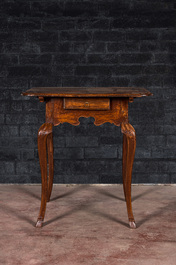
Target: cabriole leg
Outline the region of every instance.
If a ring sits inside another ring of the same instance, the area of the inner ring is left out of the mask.
[[[132,171],[134,158],[136,145],[136,136],[135,131],[132,125],[128,123],[122,123],[121,126],[121,130],[123,134],[123,163],[122,167],[123,173],[123,184],[124,192],[127,208],[128,215],[130,228],[136,228],[136,226],[134,218],[132,209],[131,196],[131,185]]]
[[[42,227],[42,226],[44,219],[46,208],[46,203],[48,199],[48,187],[47,164],[47,144],[49,148],[50,144],[47,143],[51,141],[46,139],[50,138],[52,134],[52,124],[48,123],[44,123],[40,128],[38,132],[38,151],[40,164],[41,174],[42,184],[41,203],[39,215],[37,220],[36,227]],[[49,159],[50,162],[48,163],[51,163],[51,159]],[[50,155],[48,156],[49,158],[50,156]]]
[[[53,135],[54,134],[50,133],[47,138],[47,143],[48,159],[48,165],[49,167],[48,172],[49,170],[48,175],[48,194],[47,201],[49,202],[50,200],[53,184],[54,167],[53,152]]]

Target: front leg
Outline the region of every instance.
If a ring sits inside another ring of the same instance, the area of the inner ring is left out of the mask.
[[[123,172],[123,184],[124,192],[127,208],[128,215],[130,228],[136,228],[136,226],[132,210],[131,197],[131,185],[132,171],[134,158],[136,145],[136,136],[135,131],[132,125],[128,123],[122,123],[121,126],[121,130],[123,134],[123,164],[122,168]]]
[[[48,196],[47,200],[49,203],[50,199],[53,185],[54,167],[53,152],[53,135],[54,134],[50,133],[47,138],[47,143],[48,159],[49,170],[48,179],[48,193],[47,197]]]
[[[44,123],[40,128],[38,132],[38,150],[40,165],[41,171],[42,185],[41,204],[40,209],[39,216],[37,220],[36,227],[42,227],[43,222],[45,214],[46,209],[46,205],[48,197],[48,185],[47,158],[47,138],[52,136],[49,135],[52,135],[52,129],[53,125],[50,123]]]

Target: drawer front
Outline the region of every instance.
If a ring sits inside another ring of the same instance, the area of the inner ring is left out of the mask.
[[[108,98],[64,98],[64,109],[71,109],[80,110],[78,109],[85,110],[109,110],[110,108],[110,99]]]

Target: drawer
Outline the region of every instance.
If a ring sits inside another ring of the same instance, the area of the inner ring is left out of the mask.
[[[109,110],[110,108],[110,99],[108,98],[64,98],[64,109],[69,109],[73,110],[73,109],[77,110],[81,109],[82,110]]]

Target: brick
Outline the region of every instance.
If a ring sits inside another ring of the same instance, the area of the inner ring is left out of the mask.
[[[118,137],[105,136],[101,136],[99,139],[99,144],[102,145],[117,145],[122,144],[122,140],[121,138],[123,137],[116,136]]]
[[[16,173],[20,175],[25,174],[31,175],[32,174],[36,176],[36,175],[40,174],[40,168],[39,163],[36,163],[36,161],[34,161],[20,162],[22,161],[16,163]]]
[[[165,51],[175,53],[176,51],[176,41],[175,40],[173,41],[169,41],[165,40],[167,41],[161,41],[160,44],[160,49],[161,51]]]
[[[165,158],[163,159],[174,159],[176,155],[176,150],[172,148],[168,148],[164,146],[163,147],[161,146],[159,147],[153,148],[152,153],[152,157],[154,158],[161,159]]]
[[[162,81],[162,76],[160,75],[138,75],[136,76],[132,76],[131,79],[131,85],[133,86],[146,87],[150,88],[149,87],[153,88],[154,86],[157,87],[161,88],[162,87],[163,79]]]
[[[7,32],[8,28],[8,23],[7,19],[1,18],[0,19],[0,28],[1,32],[4,31],[2,32]]]
[[[13,124],[37,124],[38,122],[38,118],[36,113],[35,117],[33,114],[26,114],[28,115],[20,114],[19,115],[13,114],[7,114],[6,117],[6,124],[10,124],[8,125]]]
[[[55,159],[73,159],[71,160],[78,159],[83,159],[84,157],[84,152],[82,148],[56,148],[58,149],[54,149],[54,155]]]
[[[88,130],[87,131],[87,126],[80,123],[80,125],[78,126],[73,126],[70,124],[66,124],[64,125],[65,131],[65,135],[70,136],[75,136],[76,134],[76,136],[80,135],[78,136],[86,135]]]
[[[92,8],[92,2],[88,1],[80,1],[72,2],[70,1],[65,3],[65,6],[63,14],[64,16],[75,17],[79,16],[90,17],[95,16],[97,15],[97,11],[94,4],[94,8]]]
[[[62,159],[56,160],[55,158],[55,170],[56,174],[61,174],[65,176],[65,175],[76,174],[86,174],[88,173],[87,168],[87,162],[84,160],[74,160],[76,161],[70,160]]]
[[[62,175],[64,174],[56,174],[58,175],[54,176],[54,183],[56,183],[59,184],[57,183],[63,184],[64,182],[64,177],[66,177]]]
[[[53,144],[55,148],[60,147],[65,147],[65,140],[66,142],[65,137],[58,136],[54,136],[53,139]]]
[[[105,184],[109,183],[107,184],[118,184],[116,183],[121,184],[123,183],[122,176],[122,172],[116,172],[118,173],[113,175],[111,174],[101,174],[99,177],[99,183]]]
[[[21,150],[20,152],[20,156],[22,161],[30,161],[34,160],[35,156],[34,158],[34,150],[32,149],[28,149],[26,150]]]
[[[76,42],[83,41],[88,41],[92,40],[92,32],[90,31],[78,30],[80,31],[62,31],[60,34],[60,39],[58,40],[63,41],[78,41]]]
[[[152,157],[152,152],[147,144],[143,145],[143,147],[139,147],[137,146],[135,154],[135,158],[138,158],[143,159],[148,158],[148,159]],[[137,139],[138,141],[138,138]]]
[[[11,149],[7,148],[4,147],[4,148],[0,150],[0,160],[7,161],[11,161],[20,160],[20,151],[17,149],[13,149],[11,146]]]
[[[132,52],[136,51],[135,52],[139,51],[139,43],[134,41],[130,41],[126,42],[122,41],[121,42],[115,41],[117,42],[108,42],[107,45],[107,49],[109,53],[119,52],[123,52],[125,51],[129,53],[130,51]]]
[[[106,18],[94,18],[90,19],[84,18],[78,18],[76,22],[76,28],[80,30],[101,29],[109,29],[110,25],[110,19]]]
[[[100,65],[95,65],[91,66],[77,66],[75,70],[75,74],[78,75],[83,75],[92,76],[99,75],[101,76],[106,75],[110,75],[111,73],[111,71],[109,67],[108,66]]]
[[[91,160],[87,162],[87,173],[98,174],[118,174],[119,171],[122,172],[122,162],[116,159],[115,160],[111,159],[107,160],[101,160],[97,159],[99,160]]]
[[[30,80],[30,87],[35,87],[46,86],[50,87],[55,86],[53,87],[61,86],[62,82],[62,81],[61,77],[57,76],[40,76],[36,77],[31,77]],[[32,100],[31,98],[30,101]],[[40,106],[41,108],[41,103]],[[29,100],[29,97],[28,98]]]
[[[40,30],[41,28],[41,21],[37,18],[35,21],[34,19],[32,20],[29,18],[28,20],[26,17],[25,21],[23,17],[22,19],[16,19],[12,21],[8,22],[8,28],[11,30],[20,30],[24,31],[25,29],[25,31],[32,30]]]
[[[73,42],[73,49],[75,53],[91,53],[93,54],[104,53],[106,48],[105,43],[106,42],[101,41],[91,42],[93,41],[81,42],[75,42],[77,41]]]
[[[73,65],[59,65],[59,62],[57,62],[57,64],[53,69],[52,73],[57,76],[58,75],[73,75],[75,70],[75,66]]]
[[[41,73],[40,68],[41,67],[32,65],[30,66],[20,66],[12,67],[8,67],[9,74],[7,75],[10,77],[14,77],[31,76],[39,76]]]
[[[96,79],[95,77],[79,76],[80,77],[74,76],[63,76],[62,79],[62,85],[65,86],[69,86],[67,87],[72,86],[79,87],[83,86],[88,87],[95,87],[96,85]]]
[[[124,41],[125,39],[125,31],[121,30],[105,31],[107,30],[102,31],[104,30],[99,31],[98,30],[94,31],[93,37],[94,41],[112,41],[110,42],[119,41]]]
[[[9,43],[5,43],[3,48],[3,52],[8,54],[11,53],[40,53],[40,45],[37,43],[33,42],[29,42],[23,41],[25,42]]]
[[[4,65],[9,65],[18,64],[18,57],[19,56],[15,55],[10,54],[12,55],[2,54],[0,56],[1,64]]]
[[[40,55],[34,54],[23,54],[19,56],[19,63],[24,65],[27,64],[47,64],[51,63],[52,57],[52,55],[50,54],[44,54]]]
[[[111,67],[110,68],[111,74],[114,76],[125,75],[129,75],[142,74],[143,70],[143,66],[139,65],[128,64],[124,65],[126,64],[119,66],[120,65],[115,65]]]
[[[157,40],[159,36],[159,32],[155,29],[145,29],[147,30],[139,29],[127,29],[126,32],[126,39],[129,40],[139,41],[144,40]]]
[[[7,125],[2,125],[1,128],[0,133],[0,137],[8,137],[19,136],[19,130],[18,126],[14,125],[11,126]]]
[[[176,125],[165,125],[163,129],[163,134],[172,135],[175,133]]]
[[[60,2],[54,1],[49,2],[45,1],[36,1],[31,3],[31,11],[32,17],[53,17],[51,16],[56,17],[63,15],[64,1],[58,1]]]
[[[108,123],[103,124],[99,126],[95,126],[95,125],[91,123],[92,124],[88,124],[85,128],[85,135],[94,136],[96,135],[97,136],[111,135],[113,137],[118,137],[116,136],[120,135],[120,128],[112,124]]]
[[[28,80],[25,78],[19,78],[21,77],[13,78],[5,78],[5,77],[0,79],[1,81],[1,85],[0,83],[1,90],[8,89],[9,89],[9,92],[7,92],[13,99],[17,99],[18,98],[13,98],[13,94],[14,95],[18,94],[20,97],[21,100],[21,95],[22,89],[27,88],[28,88]]]
[[[24,138],[20,137],[14,137],[9,139],[9,144],[11,147],[12,148],[22,149],[24,148],[28,149],[37,147],[37,140],[35,138],[23,137]]]
[[[140,172],[141,173],[149,173],[153,172],[151,173],[157,173],[158,175],[159,168],[159,164],[158,160],[150,159],[145,159],[145,161],[137,161],[135,158],[133,168],[133,175],[135,175],[135,174]]]
[[[176,77],[171,75],[169,77],[168,75],[164,77],[163,80],[163,86],[166,87],[172,87],[176,85]]]
[[[120,63],[125,64],[143,64],[150,63],[152,60],[152,54],[150,53],[132,53],[128,54],[121,54],[120,57]]]
[[[172,147],[176,145],[176,135],[167,135],[167,147],[172,148],[174,148]]]
[[[121,57],[117,54],[89,54],[87,58],[88,65],[89,64],[118,64],[119,62],[119,58]]]
[[[61,42],[59,41],[58,43],[51,41],[47,40],[47,42],[45,39],[45,42],[40,42],[40,47],[41,53],[63,53],[61,52],[66,53],[72,52],[72,43],[68,41],[69,42],[63,41],[65,42]]]
[[[0,169],[1,175],[3,175],[14,174],[15,172],[15,166],[14,162],[8,161],[9,162],[4,161],[0,161]]]
[[[103,146],[101,147],[95,147],[97,148],[89,147],[91,148],[87,147],[85,149],[85,157],[86,159],[95,158],[95,159],[98,158],[106,158],[108,159],[113,158],[117,158],[118,156],[117,147],[111,146]]]
[[[125,87],[129,86],[130,82],[130,77],[128,76],[123,76],[105,77],[99,76],[101,77],[97,77],[97,85],[100,86],[108,86],[106,87],[110,86]]]
[[[176,163],[175,159],[174,161],[169,161],[165,160],[167,161],[160,161],[158,162],[159,166],[158,173],[160,172],[161,173],[169,173],[167,172],[171,173],[175,173],[176,171]]]
[[[168,29],[165,29],[159,32],[161,32],[161,39],[164,40],[176,40],[176,31],[175,30],[171,28],[166,28]]]
[[[56,18],[45,21],[42,22],[42,28],[43,30],[52,31],[63,30],[61,31],[66,30],[74,30],[76,21],[73,19],[66,19],[62,17],[61,17]]]
[[[64,53],[57,55],[53,55],[53,64],[70,64],[68,65],[73,64],[83,64],[81,63],[85,64],[86,62],[86,58],[84,54],[69,54]]]
[[[176,183],[176,173],[172,174],[171,175],[169,183]]]
[[[73,136],[71,137],[66,137],[66,147],[80,147],[95,146],[93,147],[98,146],[98,137],[80,136],[81,137]]]
[[[41,104],[38,100],[37,102],[26,101],[21,102],[23,103],[23,111],[25,111],[25,113],[34,111],[38,111],[40,108]]]
[[[4,123],[5,115],[4,114],[0,114],[0,124],[3,124]]]
[[[56,32],[54,32],[43,30],[32,30],[34,31],[30,31],[26,32],[26,35],[25,40],[29,42],[33,42],[33,40],[38,43],[42,43],[43,41],[45,44],[48,39],[50,42],[57,43],[58,39],[58,34],[57,30]]]
[[[164,12],[141,14],[140,12],[136,12],[136,11],[131,13],[125,14],[120,15],[119,13],[118,18],[115,19],[112,24],[112,28],[148,28],[161,28],[174,27],[175,23],[175,12]]]
[[[0,65],[0,78],[3,77],[7,77],[8,73],[8,70],[6,66],[2,65],[1,67]]]
[[[152,41],[145,40],[141,40],[143,41],[140,41],[140,51],[143,52],[147,52],[158,51],[160,50],[159,46],[160,42],[154,41],[150,40]]]
[[[0,10],[1,10],[1,14],[3,15],[15,17],[22,17],[29,16],[30,14],[30,4],[29,2],[24,2],[19,0],[14,2],[10,1],[2,3]]]
[[[17,113],[22,112],[22,101],[13,101],[10,106],[10,112],[15,113],[16,112]]]
[[[89,175],[86,174],[82,175],[84,174],[80,175],[82,174],[77,175],[73,174],[71,176],[71,174],[69,175],[64,175],[64,179],[62,183],[68,184],[72,183],[77,184],[82,184],[86,183],[91,184],[99,183],[99,179],[98,175],[93,174]]]
[[[9,146],[9,138],[1,137],[0,138],[0,145],[1,147],[5,147]]]
[[[163,174],[162,172],[162,177],[161,179],[161,174],[153,173],[147,174],[143,173],[143,174],[136,173],[136,175],[135,173],[132,179],[132,183],[143,183],[147,184],[152,183],[150,184],[155,183],[155,184],[160,183],[164,183],[162,184],[170,183],[170,174],[165,173]]]
[[[169,56],[171,56],[166,53],[155,53],[154,56],[154,63],[158,64],[162,63],[160,64],[164,63],[167,64],[169,60]],[[174,60],[174,55],[171,55],[172,60]]]
[[[11,32],[9,29],[8,31],[2,32],[0,32],[0,38],[3,43],[14,42],[22,42],[22,40],[25,41],[26,36],[25,32],[19,32],[11,30]]]

